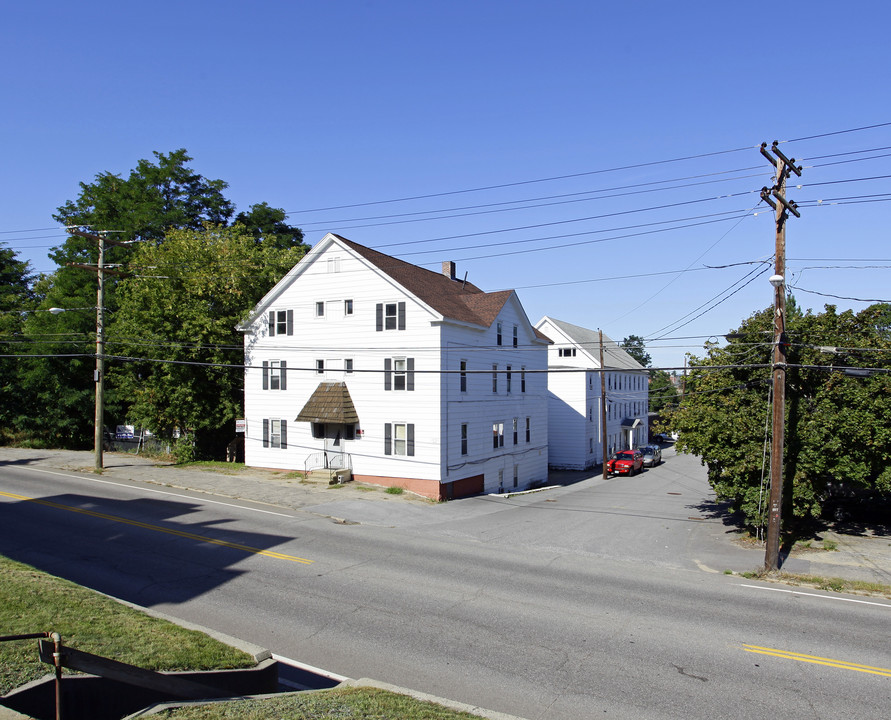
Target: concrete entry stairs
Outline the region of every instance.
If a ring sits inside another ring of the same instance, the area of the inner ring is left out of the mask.
[[[352,473],[350,469],[346,468],[323,468],[311,470],[305,474],[305,482],[315,483],[342,484],[352,480]]]

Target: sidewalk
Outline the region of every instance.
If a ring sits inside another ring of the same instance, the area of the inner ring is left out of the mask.
[[[310,512],[351,522],[359,522],[402,527],[432,522],[447,522],[450,518],[463,519],[473,515],[499,511],[504,508],[496,503],[478,503],[474,497],[442,504],[406,492],[399,495],[386,493],[384,488],[353,483],[333,487],[324,482],[303,482],[294,472],[232,467],[232,472],[178,466],[142,456],[120,453],[105,453],[103,477],[205,493],[220,497],[243,500]],[[780,568],[786,572],[865,581],[891,585],[891,536],[825,531],[816,536],[810,548],[796,548]],[[95,472],[95,459],[92,451],[38,450],[0,447],[0,465],[7,463],[45,467],[57,470],[91,474]],[[554,485],[562,485],[560,473],[553,473]],[[836,550],[824,550],[824,545],[831,547],[835,543]]]

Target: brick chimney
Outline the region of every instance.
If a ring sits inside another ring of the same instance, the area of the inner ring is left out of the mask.
[[[442,274],[449,278],[451,280],[456,280],[456,266],[455,262],[451,261],[442,261]]]

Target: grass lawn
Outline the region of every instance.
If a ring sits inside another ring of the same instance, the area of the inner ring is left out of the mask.
[[[443,706],[417,700],[411,697],[375,688],[354,687],[287,695],[259,700],[230,702],[188,706],[162,712],[153,716],[165,720],[380,720],[387,718],[398,718],[402,720],[480,720],[480,716],[454,710]]]
[[[0,556],[0,636],[58,631],[67,646],[152,670],[202,670],[250,667],[254,664],[251,656],[203,634],[148,615],[91,590]],[[165,712],[157,717],[181,720],[284,720],[314,719],[363,720],[390,718],[410,720],[472,720],[480,717],[375,688],[341,688],[328,691],[285,695],[256,701],[238,701],[186,707]],[[39,662],[36,640],[0,642],[0,696],[52,672],[52,666]]]
[[[64,645],[153,670],[194,670],[250,667],[255,663],[250,655],[215,640],[200,632],[185,629],[167,621],[152,617],[85,588],[0,556],[0,636],[54,631],[60,633]],[[36,640],[0,642],[0,695],[52,672],[52,666],[39,662]]]

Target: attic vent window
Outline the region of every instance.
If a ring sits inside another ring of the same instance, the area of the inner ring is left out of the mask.
[[[576,357],[576,348],[559,348],[558,353],[560,357]]]
[[[341,270],[339,257],[335,257],[333,258],[329,258],[327,262],[327,269],[328,273],[339,273]]]

